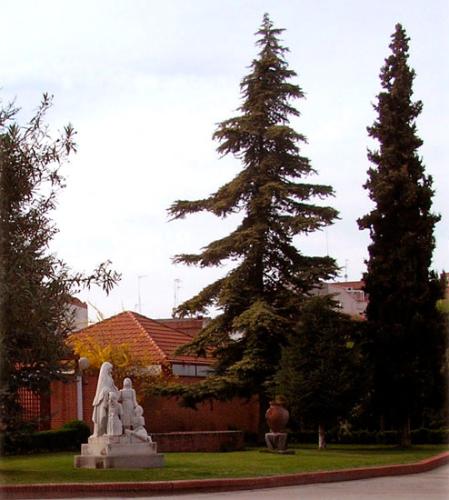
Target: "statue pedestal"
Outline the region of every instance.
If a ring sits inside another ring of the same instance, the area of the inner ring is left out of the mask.
[[[271,432],[265,434],[265,440],[268,450],[263,450],[271,453],[288,454],[294,454],[294,451],[290,450],[287,450],[286,446],[287,442],[287,433],[279,433]]]
[[[142,440],[130,434],[119,436],[113,436],[105,435],[98,437],[89,436],[88,443],[81,446],[81,455],[74,456],[74,466],[78,468],[94,468],[98,469],[113,468],[145,468],[160,467],[164,466],[164,456],[157,453],[157,443]]]

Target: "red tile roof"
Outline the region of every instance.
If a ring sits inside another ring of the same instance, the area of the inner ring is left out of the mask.
[[[193,337],[206,325],[210,318],[189,318],[185,319],[175,318],[170,318],[168,319],[157,319],[158,322],[187,334],[191,337]]]
[[[152,319],[131,311],[126,311],[83,329],[71,335],[71,338],[93,337],[102,344],[113,345],[127,344],[131,353],[138,359],[143,360],[149,356],[156,362],[167,361],[181,363],[204,364],[210,365],[212,360],[199,357],[183,355],[179,356],[173,353],[177,348],[191,340],[191,336]]]

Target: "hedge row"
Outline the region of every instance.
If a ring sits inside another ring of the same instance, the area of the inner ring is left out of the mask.
[[[4,445],[4,453],[9,455],[18,454],[79,450],[82,443],[86,443],[90,433],[89,427],[83,421],[73,421],[66,424],[57,430],[45,431],[33,433],[21,433],[5,436]],[[342,435],[331,429],[326,435],[327,443],[352,444],[399,444],[399,434],[395,431],[380,432],[361,430]],[[412,431],[412,444],[449,444],[449,429],[432,429],[421,428]],[[288,437],[290,443],[317,443],[318,436],[316,431],[304,431],[302,432],[290,432]],[[246,443],[256,444],[256,435],[245,434]]]
[[[398,444],[399,440],[399,433],[396,431],[370,431],[364,430],[356,431],[346,434],[339,434],[332,430],[326,433],[326,439],[328,443],[351,444]],[[449,443],[449,429],[431,429],[422,428],[411,431],[412,444],[445,444]],[[318,433],[315,431],[304,431],[302,432],[293,432],[289,433],[289,442],[294,443],[316,443],[318,440]]]
[[[60,429],[30,433],[22,433],[6,434],[4,442],[4,453],[9,455],[33,453],[79,450],[82,443],[86,442],[91,432],[89,428],[84,422],[76,420],[63,425]]]

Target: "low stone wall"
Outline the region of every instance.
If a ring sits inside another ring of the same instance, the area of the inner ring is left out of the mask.
[[[159,453],[170,452],[209,452],[232,451],[244,449],[244,435],[242,431],[199,431],[197,432],[181,432],[159,433],[150,433],[152,438],[157,444],[157,450]]]

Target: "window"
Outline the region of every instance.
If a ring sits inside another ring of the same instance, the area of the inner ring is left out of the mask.
[[[201,377],[205,377],[212,373],[213,371],[211,367],[206,365],[196,365],[196,376]]]
[[[172,365],[172,370],[174,375],[182,376],[195,377],[205,377],[213,371],[209,366],[205,365],[186,364],[174,363]]]

